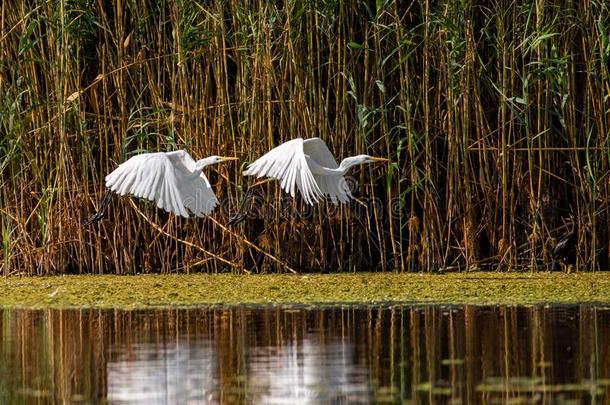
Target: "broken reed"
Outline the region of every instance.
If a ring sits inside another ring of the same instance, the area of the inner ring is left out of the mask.
[[[554,243],[573,228],[576,233],[577,269],[608,269],[609,186],[610,10],[606,1],[406,1],[402,2],[268,1],[40,1],[7,0],[0,7],[0,146],[2,254],[2,272],[36,274],[75,272],[110,273],[249,270],[254,272],[317,269],[352,271],[376,269],[405,271],[481,267],[546,269]],[[323,203],[305,217],[302,201],[280,207],[276,200],[283,196],[276,183],[259,189],[259,216],[234,229],[223,228],[243,195],[248,182],[240,175],[244,165],[222,165],[207,172],[221,201],[228,206],[209,219],[184,220],[158,211],[154,205],[115,200],[106,219],[98,227],[84,228],[79,225],[102,200],[104,175],[133,153],[187,148],[197,159],[210,154],[235,155],[248,163],[279,143],[297,137],[322,137],[339,159],[359,152],[391,158],[390,167],[367,166],[351,171],[358,188],[353,193],[361,200],[335,210]]]

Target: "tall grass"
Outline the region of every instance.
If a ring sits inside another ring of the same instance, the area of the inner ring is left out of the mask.
[[[106,4],[90,0],[37,1],[7,0],[0,7],[0,201],[3,273],[41,274],[72,272],[117,273],[187,271],[274,271],[318,269],[348,271],[465,269],[477,267],[546,269],[555,242],[573,228],[577,234],[577,268],[585,270],[607,269],[608,263],[610,86],[610,8],[605,1],[435,1],[317,2],[116,0]],[[359,200],[337,210],[324,203],[309,211],[301,201],[281,204],[278,184],[268,184],[258,191],[260,216],[233,230],[223,227],[249,184],[240,174],[244,165],[280,142],[297,137],[321,136],[339,158],[362,152],[392,158],[391,165],[363,167],[352,172]],[[224,207],[210,219],[185,220],[162,213],[151,204],[115,200],[106,220],[96,227],[84,228],[79,224],[96,208],[103,194],[103,177],[118,164],[135,153],[186,148],[197,158],[212,154],[241,156],[243,165],[221,165],[208,174]]]

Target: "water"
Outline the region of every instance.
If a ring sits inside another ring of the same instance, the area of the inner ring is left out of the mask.
[[[138,311],[87,310],[1,310],[0,361],[0,404],[90,403],[151,404],[251,403],[271,404],[382,403],[545,403],[610,403],[610,307],[584,305],[552,307],[408,306],[299,308],[250,307]]]

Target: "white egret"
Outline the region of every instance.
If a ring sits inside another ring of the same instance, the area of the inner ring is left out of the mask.
[[[372,157],[368,155],[358,155],[346,158],[338,166],[334,157],[322,139],[316,138],[304,139],[298,138],[279,145],[249,165],[243,175],[253,175],[259,177],[268,177],[280,180],[282,188],[294,198],[297,187],[306,203],[312,205],[324,196],[328,196],[334,204],[347,202],[352,196],[348,186],[343,176],[352,166],[380,161],[389,161],[384,158]]]
[[[207,178],[202,171],[206,166],[218,163],[238,159],[234,157],[221,157],[216,155],[196,161],[184,150],[169,152],[143,153],[132,157],[121,164],[105,178],[105,184],[110,190],[104,199],[101,209],[88,220],[85,224],[100,220],[109,201],[110,191],[123,195],[128,194],[156,202],[157,206],[167,211],[187,218],[192,215],[201,217],[210,214],[219,203],[217,198]]]

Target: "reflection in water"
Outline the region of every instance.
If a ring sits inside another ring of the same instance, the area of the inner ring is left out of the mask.
[[[109,361],[107,365],[107,372],[108,388],[107,399],[113,403],[151,404],[160,403],[176,404],[199,403],[209,403],[214,399],[217,365],[215,354],[210,342],[206,340],[191,342],[182,341],[167,345],[160,346],[156,344],[145,343],[134,347],[124,347],[114,348],[117,352],[117,359]]]
[[[287,342],[280,348],[268,346],[251,350],[248,360],[248,379],[253,400],[257,403],[291,404],[300,403],[330,403],[359,401],[360,402],[370,402],[367,368],[355,364],[353,344],[347,343],[334,343],[326,344],[321,340],[305,337],[300,345],[295,342]]]
[[[90,310],[46,311],[0,310],[0,404],[99,403],[135,404],[269,403],[273,404],[405,402],[416,403],[559,403],[567,400],[576,403],[609,403],[610,396],[610,308],[583,305],[579,306],[546,307],[414,306],[298,308],[248,307],[139,311]]]

